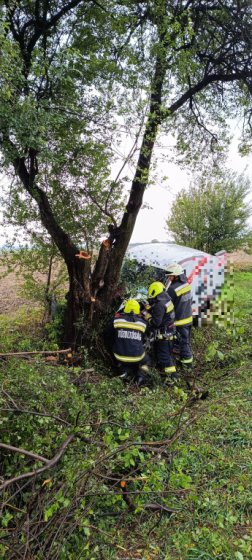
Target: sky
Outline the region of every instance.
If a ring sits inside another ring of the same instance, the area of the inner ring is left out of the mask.
[[[159,241],[166,241],[171,239],[165,229],[165,221],[170,211],[173,200],[177,193],[183,188],[188,188],[190,183],[190,173],[185,170],[181,170],[178,165],[160,162],[160,171],[162,171],[162,175],[168,177],[166,189],[158,183],[148,188],[144,196],[144,203],[147,203],[152,209],[144,209],[140,210],[131,240],[132,243],[140,243],[149,242],[156,238]],[[247,173],[252,179],[252,154],[243,158],[238,154],[239,132],[238,128],[234,130],[234,138],[230,146],[228,161],[226,166],[241,174],[247,166]],[[5,235],[2,227],[0,225],[0,247],[5,245]],[[125,143],[125,154],[127,154],[129,146]],[[118,173],[115,168],[112,172],[112,177]],[[9,228],[7,232],[11,236],[13,229]],[[0,183],[7,182],[3,176]]]

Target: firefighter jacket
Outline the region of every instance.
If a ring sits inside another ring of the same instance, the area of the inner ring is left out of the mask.
[[[155,329],[159,329],[161,333],[173,328],[175,316],[174,310],[174,306],[171,298],[166,291],[163,291],[154,298],[147,300],[150,302],[151,308],[150,312],[152,317],[148,320],[148,324]]]
[[[192,324],[192,314],[191,289],[187,278],[185,274],[181,274],[178,279],[175,278],[170,285],[168,289],[168,293],[170,296],[173,302],[175,310],[175,323],[176,327],[184,326]]]
[[[116,359],[122,362],[133,363],[141,361],[145,357],[145,352],[143,344],[143,337],[146,330],[147,324],[141,314],[118,312],[105,328],[105,335],[108,337],[113,338],[113,353]]]

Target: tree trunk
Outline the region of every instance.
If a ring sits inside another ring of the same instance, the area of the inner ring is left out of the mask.
[[[114,233],[114,242],[106,270],[104,280],[104,286],[102,290],[102,297],[109,301],[113,298],[118,282],[123,259],[127,250],[134,228],[138,213],[141,207],[143,200],[143,196],[148,182],[151,159],[158,129],[158,127],[162,121],[162,114],[161,110],[162,98],[162,88],[166,70],[166,66],[161,51],[156,60],[155,72],[152,84],[152,89],[149,116],[146,125],[136,170],[127,206],[120,225]]]
[[[75,350],[77,346],[83,343],[82,336],[84,323],[89,322],[90,318],[91,292],[90,294],[90,275],[91,271],[90,266],[90,260],[78,259],[78,257],[74,256],[73,260],[69,261],[67,265],[69,277],[69,291],[67,295],[67,308],[64,341],[67,345],[71,345],[72,349]]]
[[[90,284],[91,272],[90,259],[85,257],[79,258],[80,250],[62,228],[58,224],[52,212],[49,201],[46,194],[41,188],[37,186],[35,180],[37,172],[36,165],[36,156],[31,151],[30,156],[30,171],[28,172],[24,158],[17,157],[15,161],[15,169],[26,190],[37,203],[40,211],[41,221],[59,250],[67,266],[69,278],[69,290],[67,300],[67,307],[65,333],[64,338],[67,342],[75,347],[80,341],[80,321],[84,311],[85,303],[90,308],[91,298],[91,293]]]

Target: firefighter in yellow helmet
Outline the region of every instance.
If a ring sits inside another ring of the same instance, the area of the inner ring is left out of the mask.
[[[120,376],[123,380],[127,380],[132,374],[135,374],[135,381],[139,387],[144,386],[146,379],[148,370],[151,365],[150,357],[145,352],[143,341],[144,334],[146,330],[147,324],[140,311],[140,304],[135,300],[128,300],[125,305],[123,311],[117,312],[105,328],[105,338],[110,340],[110,344],[114,355],[119,365],[119,372]]]
[[[155,338],[154,347],[156,355],[158,361],[164,369],[165,374],[170,377],[170,384],[176,384],[178,378],[174,364],[171,357],[170,347],[170,343],[175,333],[174,322],[175,316],[173,303],[164,286],[161,282],[155,282],[150,285],[148,292],[148,299],[149,305],[144,313],[145,318],[147,321],[149,326],[153,328],[155,333]]]
[[[168,288],[168,293],[173,301],[175,312],[175,324],[179,339],[179,347],[177,350],[182,366],[186,369],[192,369],[193,365],[193,356],[190,342],[191,338],[192,320],[193,322],[192,313],[192,298],[190,285],[181,265],[177,263],[173,263],[167,268],[167,273],[171,283]]]

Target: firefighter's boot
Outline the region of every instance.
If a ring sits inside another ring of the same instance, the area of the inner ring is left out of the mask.
[[[120,375],[119,376],[120,379],[124,382],[129,381],[131,375],[130,372],[126,371],[124,372]]]
[[[141,365],[138,370],[136,374],[135,380],[138,387],[141,388],[145,386],[147,375],[149,369],[147,365]]]
[[[172,387],[173,386],[177,386],[179,380],[178,375],[176,371],[175,366],[171,366],[173,367],[167,367],[166,366],[165,371],[166,376],[167,374],[171,376],[167,378],[165,382],[165,385]]]

